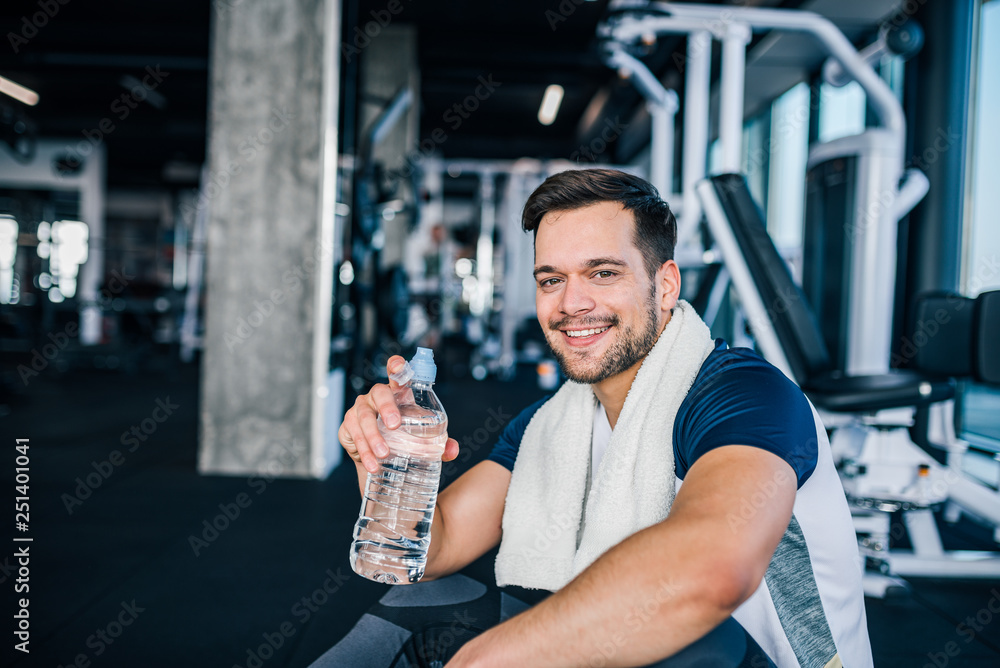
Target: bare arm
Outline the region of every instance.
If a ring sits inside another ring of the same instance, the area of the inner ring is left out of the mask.
[[[796,478],[789,464],[770,452],[747,446],[729,446],[706,453],[691,467],[667,520],[635,534],[610,550],[568,585],[538,605],[487,632],[465,645],[450,663],[448,668],[522,665],[543,666],[588,665],[624,666],[645,665],[676,653],[720,624],[757,589],[790,519],[796,491]],[[748,520],[737,514],[741,502],[767,489],[770,499]]]
[[[484,554],[500,542],[502,516],[511,472],[500,464],[487,460],[476,465],[443,490],[439,496],[432,527],[432,534],[424,580],[434,579],[456,572]]]
[[[506,468],[492,461],[486,461],[475,466],[460,477],[439,494],[431,530],[431,539],[424,579],[429,580],[449,574],[461,569],[499,543],[503,508],[511,474]],[[348,411],[338,432],[339,441],[356,465],[360,489],[363,495],[368,472],[378,472],[378,458],[388,455],[388,448],[378,431],[377,419],[380,414],[387,427],[394,429],[400,425],[400,416],[391,393],[398,387],[393,380],[389,385],[378,384],[369,393],[358,397],[353,408]],[[459,443],[449,437],[442,460],[450,461],[458,457]],[[391,374],[400,369],[405,360],[395,355],[386,364]]]

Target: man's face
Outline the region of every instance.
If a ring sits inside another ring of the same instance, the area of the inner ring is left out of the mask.
[[[603,202],[578,209],[546,214],[538,227],[535,243],[536,308],[538,318],[549,344],[567,377],[580,383],[598,383],[638,364],[652,348],[669,315],[673,302],[664,306],[663,288],[658,283],[663,270],[657,273],[657,280],[650,280],[641,253],[633,243],[633,215],[616,202]]]

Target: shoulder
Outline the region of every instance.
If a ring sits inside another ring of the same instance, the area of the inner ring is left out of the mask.
[[[783,373],[750,348],[740,347],[729,347],[723,339],[717,339],[715,348],[703,364],[688,396],[698,391],[702,392],[718,384],[737,385],[742,378],[753,377],[764,379],[770,379],[775,382],[786,383],[792,387],[796,387]]]
[[[488,458],[512,470],[525,430],[534,415],[553,395],[547,395],[524,409],[507,424],[493,448]]]
[[[801,408],[808,409],[808,403],[799,388],[779,370],[750,348],[729,348],[721,339],[716,341],[716,348],[706,359],[679,410],[678,415],[706,410],[718,410],[740,400],[771,406],[776,402],[789,401]]]
[[[529,405],[510,421],[504,431],[504,435],[515,439],[519,442],[534,414],[547,402],[551,399],[553,395],[546,395],[545,397]]]
[[[779,370],[749,348],[729,348],[719,339],[715,349],[705,361],[688,394],[678,411],[674,427],[674,446],[679,478],[704,452],[726,445],[750,445],[773,452],[789,462],[796,471],[799,485],[803,484],[815,467],[818,443],[812,410],[802,391]]]

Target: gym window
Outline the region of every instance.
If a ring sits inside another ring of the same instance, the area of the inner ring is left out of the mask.
[[[1000,209],[1000,191],[995,186],[1000,180],[1000,126],[996,121],[996,112],[1000,107],[1000,1],[986,0],[980,6],[977,64],[973,74],[972,98],[972,116],[969,135],[969,170],[966,213],[963,234],[962,293],[971,297],[988,290],[1000,289],[1000,234],[998,230],[997,213]],[[1000,390],[968,382],[962,394],[960,416],[961,437],[974,445],[1000,452]]]
[[[835,87],[823,82],[820,88],[819,126],[819,142],[827,142],[841,137],[856,135],[864,132],[866,125],[866,96],[859,83],[853,81],[842,87]]]
[[[804,206],[804,191],[808,145],[810,106],[810,94],[808,84],[801,82],[787,91],[772,103],[770,135],[769,192],[766,207],[768,230],[777,247],[782,249],[797,248],[802,245]]]

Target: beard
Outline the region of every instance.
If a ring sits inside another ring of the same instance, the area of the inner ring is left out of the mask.
[[[591,352],[578,352],[571,350],[566,354],[552,342],[563,334],[557,330],[570,324],[577,326],[591,325],[596,326],[609,325],[614,328],[619,327],[621,320],[615,313],[609,318],[586,317],[580,319],[566,318],[549,324],[549,329],[546,333],[546,339],[564,375],[571,380],[579,383],[594,384],[618,374],[630,368],[643,359],[651,350],[658,339],[658,331],[656,313],[656,290],[654,285],[645,302],[646,319],[636,327],[627,327],[618,332],[618,336],[604,355],[599,358],[594,358]]]

